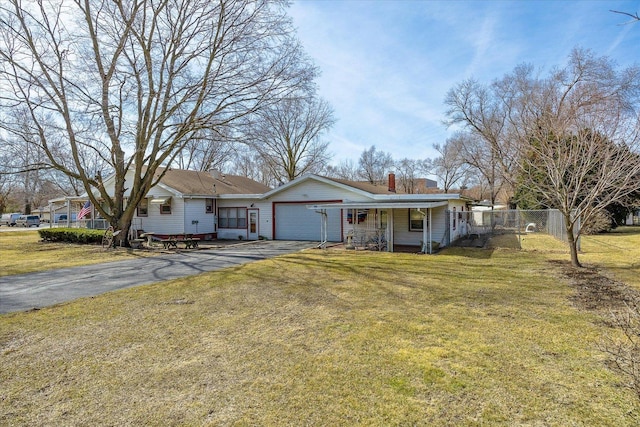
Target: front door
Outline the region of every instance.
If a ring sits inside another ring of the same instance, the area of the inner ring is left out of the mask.
[[[249,209],[248,212],[248,240],[258,240],[259,238],[258,209]]]

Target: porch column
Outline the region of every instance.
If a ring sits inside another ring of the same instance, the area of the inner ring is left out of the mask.
[[[432,220],[432,208],[429,208],[428,211],[429,219],[428,223],[429,229],[429,254],[432,254],[433,250],[432,249],[432,226],[431,228]]]
[[[386,249],[390,252],[394,252],[393,247],[394,249],[394,209],[389,209],[387,212],[387,228],[388,232],[387,241],[388,248]]]
[[[327,231],[328,223],[328,218],[326,209],[322,209],[318,211],[315,212],[320,213],[321,217],[321,229],[320,231],[321,241],[318,247],[322,249],[326,249],[328,235]]]
[[[69,199],[67,199],[66,202],[66,211],[67,215],[66,226],[68,228],[70,227],[71,217],[71,203]]]
[[[432,219],[432,209],[427,207],[427,213],[423,213],[423,246],[420,250],[426,253],[432,254],[432,238],[431,227],[430,227]]]

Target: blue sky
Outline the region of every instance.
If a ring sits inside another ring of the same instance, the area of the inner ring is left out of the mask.
[[[337,122],[325,138],[330,144],[334,164],[346,159],[357,161],[362,151],[373,145],[380,150],[391,153],[396,160],[406,157],[420,159],[436,157],[433,143],[443,143],[451,133],[443,123],[445,110],[444,99],[448,89],[470,77],[488,83],[513,70],[520,63],[530,63],[543,70],[562,65],[574,47],[587,48],[602,56],[608,56],[622,67],[640,63],[640,23],[623,25],[629,18],[609,11],[640,12],[640,0],[632,1],[504,1],[306,0],[296,0],[289,11],[305,49],[323,72],[318,81],[320,95],[333,106]]]

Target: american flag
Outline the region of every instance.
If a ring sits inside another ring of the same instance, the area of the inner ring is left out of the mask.
[[[78,221],[79,220],[86,216],[87,214],[91,212],[91,202],[89,201],[87,201],[83,207],[79,212],[77,216]]]

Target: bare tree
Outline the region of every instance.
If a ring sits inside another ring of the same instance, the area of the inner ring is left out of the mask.
[[[596,57],[592,52],[577,49],[572,52],[565,67],[555,70],[544,81],[545,90],[521,93],[539,113],[535,121],[526,126],[531,131],[528,139],[522,142],[519,166],[522,173],[529,177],[527,185],[563,214],[571,252],[571,261],[574,266],[580,266],[577,249],[577,242],[582,230],[577,224],[584,225],[608,206],[623,199],[640,188],[639,125],[637,112],[640,105],[638,97],[640,93],[640,69],[634,67],[618,70],[613,62],[605,57]]]
[[[466,187],[469,176],[469,166],[465,161],[462,154],[466,139],[464,133],[460,133],[448,138],[444,144],[434,144],[433,148],[441,155],[433,160],[433,173],[440,179],[444,192],[447,193],[457,184],[461,187]]]
[[[32,210],[46,203],[46,197],[51,198],[61,193],[51,194],[52,184],[59,184],[58,188],[63,189],[66,195],[70,189],[66,177],[48,165],[46,153],[37,144],[38,136],[29,129],[30,118],[25,108],[19,107],[9,112],[8,115],[23,131],[20,135],[10,134],[2,140],[2,155],[0,159],[0,173],[4,178],[5,182],[13,182],[11,194],[7,194],[7,200],[13,206],[20,206],[19,210],[27,214],[32,214]]]
[[[504,85],[497,81],[490,85],[483,84],[473,79],[469,79],[457,85],[447,93],[445,103],[448,107],[447,114],[449,126],[457,125],[462,127],[467,133],[466,142],[460,145],[465,162],[478,169],[487,180],[490,189],[492,205],[496,202],[495,197],[505,186],[513,182],[515,152],[518,151],[511,134],[509,104],[504,102],[503,96],[504,90]]]
[[[458,148],[460,157],[468,167],[472,168],[476,172],[476,176],[482,177],[484,192],[487,194],[492,207],[498,203],[498,196],[503,191],[505,183],[504,174],[499,161],[499,151],[494,149],[492,145],[475,132],[459,132],[456,137],[459,141]]]
[[[335,121],[331,107],[323,100],[315,98],[312,94],[302,94],[302,97],[283,99],[260,111],[257,115],[257,119],[250,123],[247,134],[248,144],[260,154],[275,179],[280,182],[288,182],[305,173],[320,171],[329,159],[328,148],[328,143],[321,140],[322,135],[332,126]]]
[[[391,154],[381,151],[377,151],[375,146],[372,146],[361,154],[358,165],[359,165],[359,177],[372,184],[382,184],[386,181],[389,171],[394,167],[394,162]]]
[[[479,169],[487,180],[497,178],[492,192],[501,185],[500,178],[519,176],[532,193],[539,195],[544,205],[559,209],[564,217],[573,266],[580,266],[577,249],[577,243],[584,225],[605,208],[639,189],[638,179],[640,175],[638,114],[640,87],[640,71],[636,66],[620,70],[606,57],[597,57],[590,51],[574,49],[564,67],[554,69],[544,78],[534,77],[530,67],[520,67],[500,81],[493,84],[489,93],[484,86],[466,82],[451,91],[448,99],[451,122],[464,124],[477,144],[465,144],[464,155],[466,161]]]
[[[171,164],[189,141],[204,129],[215,130],[308,86],[316,74],[296,39],[282,2],[267,0],[246,1],[228,0],[127,1],[91,0],[32,2],[5,0],[0,6],[0,111],[3,115],[0,125],[9,134],[22,135],[26,132],[5,113],[19,106],[26,106],[30,114],[29,132],[37,137],[37,143],[46,155],[50,166],[80,181],[98,211],[114,226],[126,230],[119,235],[125,238],[137,205],[162,176],[156,173],[159,166]],[[98,155],[109,167],[97,171],[86,167],[83,158]],[[102,178],[113,175],[113,189],[106,189]],[[73,167],[69,167],[62,157],[71,155]],[[128,170],[133,170],[132,180],[124,182]]]
[[[174,162],[178,168],[203,171],[212,170],[210,169],[222,170],[225,164],[233,157],[235,150],[235,140],[226,133],[221,134],[218,130],[203,129],[191,138],[176,158]]]
[[[7,154],[4,152],[0,152],[0,214],[1,214],[10,210],[12,211],[14,206],[10,197],[11,194],[15,192],[15,184],[14,179],[17,175],[9,173],[6,173],[5,165],[7,164]]]
[[[414,194],[418,185],[418,180],[430,172],[431,164],[429,160],[422,160],[405,158],[395,162],[395,171],[398,185],[401,191],[408,194]]]
[[[234,150],[233,156],[221,170],[223,170],[230,174],[242,176],[246,177],[269,186],[274,187],[280,184],[272,175],[268,167],[264,162],[263,158],[251,148],[245,145],[237,145]]]
[[[338,165],[330,165],[325,168],[325,173],[330,177],[353,181],[357,180],[359,176],[358,167],[353,160],[349,159],[341,160]]]

